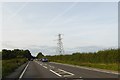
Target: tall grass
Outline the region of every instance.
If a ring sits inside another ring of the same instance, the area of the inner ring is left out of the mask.
[[[2,60],[2,77],[4,77],[8,75],[21,65],[25,63],[27,60],[24,58],[20,59],[12,59],[6,60]]]
[[[72,61],[64,61],[58,60],[54,60],[54,62],[62,63],[74,65],[81,66],[89,67],[93,68],[106,69],[107,70],[118,71],[119,67],[118,64],[114,63],[112,64],[98,63],[83,63]]]
[[[77,52],[72,54],[66,55],[59,55],[47,56],[47,57],[50,61],[63,63],[75,65],[84,66],[98,68],[104,69],[117,71],[120,70],[118,66],[118,64],[120,60],[120,55],[119,53],[120,49],[109,49],[107,50],[103,50],[96,52],[92,53],[92,52],[87,53],[83,53]]]

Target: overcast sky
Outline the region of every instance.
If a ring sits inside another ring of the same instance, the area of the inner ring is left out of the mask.
[[[66,53],[79,52],[88,52],[95,51],[107,48],[114,48],[118,46],[118,7],[117,2],[79,2],[75,3],[65,2],[33,2],[15,3],[10,2],[12,3],[4,3],[2,7],[2,14],[3,12],[2,19],[2,25],[3,23],[2,32],[2,48],[11,49],[17,48],[22,49],[29,49],[33,55],[35,55],[40,51],[41,51],[45,54],[52,55],[52,54],[56,54],[55,51],[57,45],[57,41],[56,40],[58,37],[58,33],[59,33],[63,34],[63,38],[64,48],[66,52]]]

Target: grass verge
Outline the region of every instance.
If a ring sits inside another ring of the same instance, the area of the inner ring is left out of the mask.
[[[12,59],[6,60],[2,60],[2,76],[3,78],[13,72],[15,72],[13,71],[21,65],[23,64],[27,61],[24,57],[23,59]]]
[[[117,68],[120,68],[118,65],[119,64],[113,63],[115,64],[111,64],[97,63],[83,63],[72,61],[64,61],[58,60],[54,60],[54,62],[62,63],[74,65],[81,66],[89,67],[94,68],[103,69],[107,70],[118,71],[119,69]]]

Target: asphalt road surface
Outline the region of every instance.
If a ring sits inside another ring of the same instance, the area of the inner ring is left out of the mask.
[[[84,78],[82,79],[87,78],[118,78],[118,75],[116,74],[103,72],[91,70],[81,68],[69,66],[60,64],[58,64],[50,62],[43,62],[37,61],[33,60],[35,61],[30,61],[27,66],[26,66],[24,70],[20,76],[20,78]]]

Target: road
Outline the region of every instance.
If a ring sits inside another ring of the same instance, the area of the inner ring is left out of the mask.
[[[81,78],[79,79],[84,78],[82,79],[87,78],[118,78],[118,75],[116,74],[108,73],[97,71],[85,69],[76,67],[69,66],[60,64],[58,64],[50,62],[43,62],[37,61],[33,60],[35,61],[30,61],[22,73],[20,77],[21,78]]]

